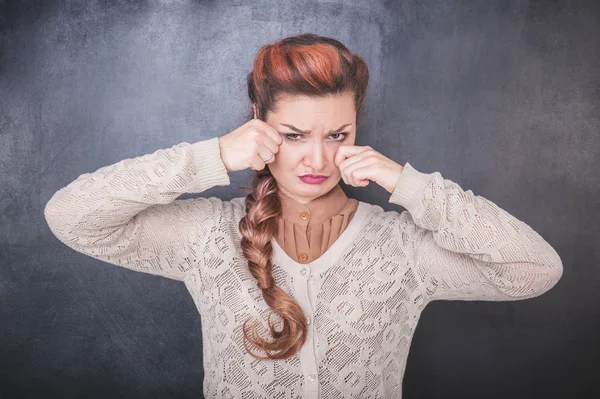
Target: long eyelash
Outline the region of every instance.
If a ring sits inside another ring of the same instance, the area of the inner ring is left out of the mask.
[[[299,141],[299,139],[297,138],[292,138],[289,136],[299,136],[299,134],[283,134],[287,140],[292,141]],[[334,133],[340,135],[341,135],[344,137],[340,140],[332,140],[335,141],[340,142],[344,142],[349,134],[350,133]]]

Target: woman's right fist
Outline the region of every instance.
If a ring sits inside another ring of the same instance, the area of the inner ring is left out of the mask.
[[[275,129],[265,122],[259,119],[252,119],[228,134],[218,138],[221,155],[222,160],[228,172],[239,171],[249,168],[257,171],[264,169],[265,165],[273,162],[283,140],[280,135]],[[268,159],[267,163],[263,159]]]

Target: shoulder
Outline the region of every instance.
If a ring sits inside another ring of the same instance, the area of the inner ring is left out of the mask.
[[[190,221],[199,219],[198,215],[204,215],[204,220],[210,220],[212,225],[219,227],[230,224],[233,220],[238,221],[245,215],[245,206],[244,201],[245,197],[240,197],[227,200],[214,196],[209,197],[194,197],[175,201],[180,208],[189,210],[189,214],[185,217]]]
[[[407,231],[416,226],[410,213],[404,209],[398,211],[394,209],[390,210],[386,210],[381,206],[367,202],[359,201],[359,206],[356,212],[361,212],[362,207],[362,217],[365,217],[364,225],[371,224],[393,227],[397,231]]]
[[[225,219],[232,221],[236,225],[246,214],[245,196],[240,197],[235,197],[228,200],[223,200],[221,206],[221,211]]]
[[[245,204],[246,196],[242,196],[240,197],[235,197],[228,201],[225,201],[227,206],[228,210],[237,215],[245,216],[246,212],[246,206]]]
[[[218,197],[213,196],[211,197],[199,197],[187,199],[190,201],[198,201],[205,204],[210,205],[213,211],[217,214],[226,213],[230,213],[234,212],[237,213],[241,210],[245,211],[245,197],[240,197],[234,198],[227,200],[222,199]]]
[[[357,213],[362,213],[364,217],[370,220],[388,220],[396,218],[400,216],[398,212],[394,210],[387,211],[381,206],[373,203],[357,200],[358,202]]]

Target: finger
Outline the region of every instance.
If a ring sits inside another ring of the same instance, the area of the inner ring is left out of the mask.
[[[371,149],[369,146],[342,145],[341,145],[338,148],[334,158],[334,164],[339,168],[341,163],[346,159],[365,151]]]
[[[352,164],[344,169],[344,173],[353,186],[364,186],[368,184],[370,177],[374,176],[374,166],[376,163],[376,158],[370,157],[361,160]]]
[[[354,186],[358,186],[354,180],[348,172],[349,171],[348,166],[361,161],[364,157],[368,151],[372,150],[372,148],[368,146],[343,146],[348,148],[341,149],[341,147],[339,147],[335,157],[337,159],[338,167],[340,171],[345,183]]]
[[[349,169],[348,168],[349,166],[361,161],[369,154],[370,147],[362,150],[363,151],[343,160],[339,165],[339,170],[340,170],[345,182],[349,182],[345,184],[352,184],[352,179],[348,173]]]
[[[260,152],[262,155],[263,159],[264,159],[268,158],[271,153],[273,154],[277,154],[279,150],[279,146],[271,137],[264,134],[262,137],[262,149],[261,147]]]
[[[263,163],[267,164],[272,163],[275,159],[275,154],[270,151],[269,149],[263,148],[257,152],[259,158],[260,158]],[[268,158],[268,161],[263,161]]]
[[[256,154],[251,160],[251,165],[249,166],[251,170],[259,171],[265,168],[266,164],[261,157],[260,153],[256,153]],[[265,159],[268,157],[264,157]]]
[[[278,146],[282,144],[283,140],[281,136],[277,130],[267,123],[259,119],[255,119],[253,123],[262,133],[269,138]]]
[[[339,166],[340,169],[347,169],[349,166],[361,161],[368,153],[365,151],[362,152],[354,155],[342,161]]]

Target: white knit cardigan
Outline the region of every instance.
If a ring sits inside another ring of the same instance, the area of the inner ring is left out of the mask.
[[[83,175],[55,193],[43,210],[52,233],[73,250],[115,265],[183,281],[193,298],[202,318],[204,377],[203,394],[208,398],[401,398],[403,377],[411,340],[420,315],[427,304],[435,299],[509,301],[536,297],[552,288],[563,274],[560,256],[537,232],[484,197],[477,196],[437,173],[421,173],[407,163],[388,202],[407,208],[404,212],[385,211],[379,206],[359,201],[358,210],[342,234],[324,254],[311,263],[300,263],[289,257],[272,238],[275,283],[298,301],[309,323],[307,340],[298,354],[286,360],[257,360],[246,353],[242,343],[242,322],[250,317],[258,319],[264,335],[268,316],[279,327],[281,319],[268,308],[241,252],[238,223],[245,214],[244,196],[227,201],[211,196],[176,200],[182,193],[200,193],[212,187],[231,184],[215,138],[190,144],[185,142],[138,157],[127,159]]]

